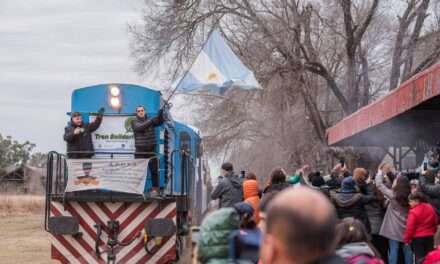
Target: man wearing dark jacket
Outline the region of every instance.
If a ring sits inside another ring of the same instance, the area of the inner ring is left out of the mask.
[[[339,218],[343,219],[347,217],[352,217],[359,220],[364,224],[369,232],[371,228],[369,221],[368,216],[365,210],[364,205],[368,203],[374,199],[374,196],[370,195],[365,195],[359,192],[357,188],[355,180],[351,176],[342,180],[341,189],[338,191],[334,191],[330,192],[330,197],[334,204]]]
[[[64,139],[67,143],[67,157],[70,159],[84,159],[91,158],[94,154],[94,148],[92,140],[92,133],[98,129],[102,121],[104,110],[104,108],[99,108],[98,114],[96,118],[93,122],[86,124],[83,123],[82,117],[80,113],[76,112],[72,113],[71,117],[71,121],[69,126],[65,127]]]
[[[211,195],[211,199],[214,200],[220,199],[220,208],[229,207],[233,207],[233,205],[239,202],[243,201],[242,179],[235,175],[233,171],[233,166],[230,162],[226,162],[221,166],[222,174],[224,177],[217,185]]]
[[[437,215],[439,215],[440,217],[440,185],[436,184],[435,183],[435,177],[438,171],[434,170],[429,170],[424,173],[424,175],[419,178],[420,182],[420,188],[423,193],[427,196],[428,196],[430,204],[436,209]]]
[[[132,121],[131,126],[134,134],[135,142],[135,147],[136,151],[135,156],[136,159],[147,159],[155,157],[156,147],[156,142],[155,127],[161,125],[163,122],[163,110],[160,110],[158,116],[154,118],[149,119],[146,114],[143,106],[138,106],[136,109],[136,118]],[[149,161],[149,166],[152,177],[152,183],[153,187],[159,187],[158,170],[158,159],[153,159]]]

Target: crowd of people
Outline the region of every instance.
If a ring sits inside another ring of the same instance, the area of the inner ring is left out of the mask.
[[[312,172],[306,165],[289,177],[282,168],[273,169],[266,185],[260,188],[256,174],[249,171],[244,177],[236,175],[232,164],[228,162],[222,165],[222,174],[211,196],[213,200],[219,200],[219,208],[205,217],[200,228],[200,234],[197,246],[197,258],[200,263],[260,263],[264,264],[279,263],[310,263],[317,264],[356,263],[423,264],[440,263],[440,229],[437,233],[440,209],[440,184],[435,183],[440,179],[440,175],[434,167],[426,168],[417,174],[399,173],[389,164],[382,164],[374,174],[363,168],[359,168],[349,171],[344,163],[338,163],[328,175],[324,176],[319,172]]]

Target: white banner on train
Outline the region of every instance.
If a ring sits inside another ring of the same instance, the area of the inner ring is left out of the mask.
[[[66,192],[103,189],[113,191],[128,193],[143,194],[147,172],[149,159],[67,159],[68,173],[68,179],[66,188]]]
[[[132,116],[104,116],[101,124],[99,128],[92,134],[93,144],[96,152],[106,152],[120,153],[135,152],[135,145],[133,132],[131,126],[131,121],[136,117]],[[94,116],[90,116],[90,123],[97,117]],[[97,154],[99,157],[99,153]]]

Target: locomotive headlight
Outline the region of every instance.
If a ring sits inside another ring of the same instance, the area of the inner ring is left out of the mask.
[[[117,97],[112,97],[110,100],[110,104],[113,108],[118,109],[120,108],[121,104],[120,99]]]
[[[120,91],[119,87],[118,87],[114,85],[113,85],[109,87],[111,96],[112,96],[116,97],[120,95]]]

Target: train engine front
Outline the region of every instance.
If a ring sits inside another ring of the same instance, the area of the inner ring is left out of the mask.
[[[64,138],[67,141],[74,137],[90,136],[94,149],[86,150],[69,147],[67,153],[63,154],[53,151],[49,153],[46,184],[46,201],[45,230],[51,233],[52,243],[51,250],[52,258],[64,263],[169,263],[178,260],[182,246],[182,237],[186,235],[192,214],[200,215],[201,211],[193,213],[194,208],[206,208],[207,202],[206,198],[194,198],[196,189],[203,193],[206,180],[202,175],[204,169],[200,149],[200,138],[197,132],[185,125],[172,120],[168,112],[168,107],[161,98],[160,92],[141,86],[125,84],[104,84],[74,90],[71,100],[71,110],[67,115],[81,117],[83,125],[73,134]],[[136,149],[135,137],[132,124],[139,118],[136,114],[136,109],[144,109],[147,120],[156,118],[162,108],[164,119],[149,128],[149,136],[141,143],[150,146],[148,151]],[[75,122],[71,117],[66,131]],[[76,139],[88,142],[85,138]]]

